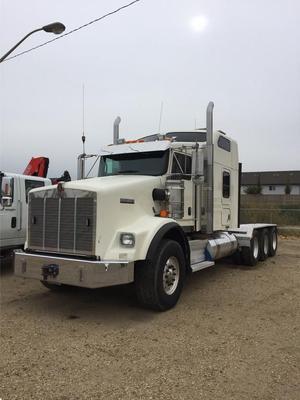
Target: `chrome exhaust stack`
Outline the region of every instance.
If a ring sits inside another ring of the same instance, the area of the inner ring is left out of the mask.
[[[86,179],[88,176],[86,176],[85,167],[86,166],[85,163],[87,159],[95,157],[99,157],[99,155],[95,154],[88,154],[82,153],[84,154],[80,154],[77,159],[77,180]],[[90,171],[89,170],[88,175],[91,172],[91,168]]]
[[[86,154],[82,153],[84,154],[80,154],[77,159],[77,180],[80,180],[85,178],[85,162]]]
[[[206,141],[207,145],[207,220],[206,233],[210,234],[213,233],[213,217],[214,207],[213,209],[214,204],[213,195],[214,197],[213,188],[214,183],[213,178],[213,112],[214,104],[211,100],[207,106],[206,119],[206,133],[207,137]]]
[[[118,144],[119,138],[119,127],[121,120],[122,119],[118,116],[115,120],[114,122],[113,129],[113,143],[114,145]]]

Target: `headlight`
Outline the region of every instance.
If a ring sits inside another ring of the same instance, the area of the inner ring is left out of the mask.
[[[120,237],[120,241],[121,245],[125,246],[126,247],[134,247],[135,243],[135,238],[134,234],[130,233],[121,233]]]

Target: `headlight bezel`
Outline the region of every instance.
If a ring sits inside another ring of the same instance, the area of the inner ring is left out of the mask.
[[[124,247],[129,248],[133,248],[135,245],[135,236],[133,233],[129,232],[122,232],[120,235],[120,244]]]

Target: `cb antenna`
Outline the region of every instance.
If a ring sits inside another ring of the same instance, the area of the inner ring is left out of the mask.
[[[86,139],[84,131],[85,129],[85,87],[83,83],[82,90],[82,138],[83,154],[85,154],[85,141]]]

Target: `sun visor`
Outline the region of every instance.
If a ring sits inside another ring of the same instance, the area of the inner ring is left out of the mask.
[[[161,141],[132,143],[127,143],[116,145],[107,146],[103,146],[100,151],[100,155],[103,156],[113,154],[121,154],[141,152],[166,151],[170,147],[170,141],[166,140]]]

